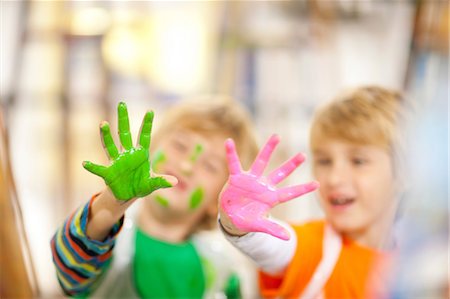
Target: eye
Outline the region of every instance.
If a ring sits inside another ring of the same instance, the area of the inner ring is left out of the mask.
[[[353,164],[358,166],[359,165],[363,165],[367,163],[368,162],[367,159],[361,158],[360,158],[356,157],[358,158],[353,158],[352,161]]]
[[[315,159],[315,161],[314,161],[316,165],[323,166],[331,165],[332,162],[331,159],[327,158],[318,158],[320,159]]]
[[[186,152],[188,149],[187,145],[181,141],[177,139],[173,139],[171,143],[172,147],[179,152]]]
[[[204,169],[210,173],[214,174],[218,172],[219,172],[220,167],[215,163],[206,160],[202,162],[202,167],[203,165]]]

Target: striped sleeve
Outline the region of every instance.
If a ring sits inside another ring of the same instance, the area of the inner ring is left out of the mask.
[[[123,224],[123,217],[113,227],[110,233],[104,241],[98,241],[89,239],[86,234],[87,221],[91,205],[95,199],[95,195],[88,203],[75,211],[63,224],[56,232],[51,241],[51,250],[58,280],[65,294],[71,296],[84,296],[91,292],[96,282],[107,268],[112,256],[115,240]]]

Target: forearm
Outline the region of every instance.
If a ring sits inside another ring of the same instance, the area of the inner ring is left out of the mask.
[[[108,235],[103,242],[89,239],[86,235],[86,223],[89,210],[92,207],[91,202],[74,212],[64,223],[58,230],[51,241],[51,249],[56,270],[59,282],[65,293],[72,296],[81,295],[89,293],[98,279],[106,269],[112,255],[112,249],[114,245],[115,239],[122,225],[122,221],[120,221],[113,226]]]
[[[291,227],[287,224],[279,221],[275,221],[284,227],[290,234],[290,240],[285,241],[265,233],[254,232],[239,236],[232,235],[227,232],[221,224],[222,231],[227,240],[229,241],[238,249],[253,260],[261,270],[273,275],[281,273],[289,264],[295,252],[297,244],[297,238],[295,233]]]
[[[124,215],[126,210],[135,202],[136,198],[126,201],[121,201],[116,199],[109,188],[105,188],[100,194],[98,194],[91,207],[89,212],[86,232],[88,237],[93,240],[103,241],[108,234],[110,233],[112,228]]]

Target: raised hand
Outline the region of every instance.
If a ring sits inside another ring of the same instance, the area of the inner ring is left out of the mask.
[[[145,114],[138,139],[139,141],[136,147],[132,147],[132,138],[130,133],[128,113],[126,104],[122,102],[118,104],[118,123],[119,137],[123,150],[120,154],[111,135],[109,123],[105,122],[101,124],[100,129],[103,146],[111,162],[110,166],[104,166],[95,164],[88,161],[83,162],[83,167],[90,172],[103,178],[117,199],[125,201],[138,197],[143,197],[158,189],[172,186],[167,179],[169,177],[157,176],[152,176],[150,171],[149,150],[151,139],[151,133],[154,113],[150,111]]]
[[[220,202],[221,216],[224,215],[239,232],[264,232],[284,240],[290,239],[289,233],[281,226],[267,218],[268,213],[270,209],[280,203],[285,202],[317,189],[319,185],[315,182],[283,188],[277,188],[276,185],[292,173],[304,160],[303,154],[297,154],[279,167],[271,172],[268,176],[263,176],[263,172],[266,167],[272,153],[279,141],[279,137],[273,134],[258,155],[248,172],[243,172],[235,147],[233,140],[229,139],[225,143],[228,165],[230,174],[228,182],[220,196]],[[230,229],[225,224],[224,227]]]

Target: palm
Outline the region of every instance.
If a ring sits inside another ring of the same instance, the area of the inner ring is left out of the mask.
[[[277,194],[269,184],[260,180],[256,176],[246,173],[239,173],[230,176],[227,187],[223,193],[224,198],[229,198],[229,201],[226,202],[230,204],[230,209],[234,210],[234,214],[242,217],[238,218],[244,218],[243,215],[248,220],[251,218],[262,218],[268,211],[271,208],[276,204],[278,198]]]
[[[103,178],[117,199],[122,200],[128,200],[137,197],[143,197],[160,188],[171,187],[170,183],[162,177],[158,176],[152,178],[150,170],[149,153],[150,139],[153,117],[153,113],[149,112],[145,115],[139,138],[139,142],[137,147],[132,147],[131,135],[129,131],[129,124],[128,115],[125,103],[120,103],[118,108],[119,120],[119,136],[124,151],[119,153],[113,141],[108,123],[102,123],[101,128],[102,140],[106,151],[111,160],[111,165],[107,166],[97,165],[87,161],[83,165],[87,170]]]
[[[289,235],[282,227],[274,222],[270,221],[267,217],[269,210],[276,205],[315,190],[318,186],[316,182],[284,188],[277,188],[276,185],[284,179],[298,167],[303,162],[304,158],[301,154],[296,155],[278,168],[273,171],[267,176],[263,176],[263,172],[274,149],[279,140],[277,136],[272,136],[257,157],[251,168],[248,172],[243,172],[232,140],[228,140],[226,145],[227,151],[227,156],[230,175],[228,182],[221,195],[220,201],[222,210],[226,213],[236,228],[245,232],[265,232],[282,239],[288,239]]]

